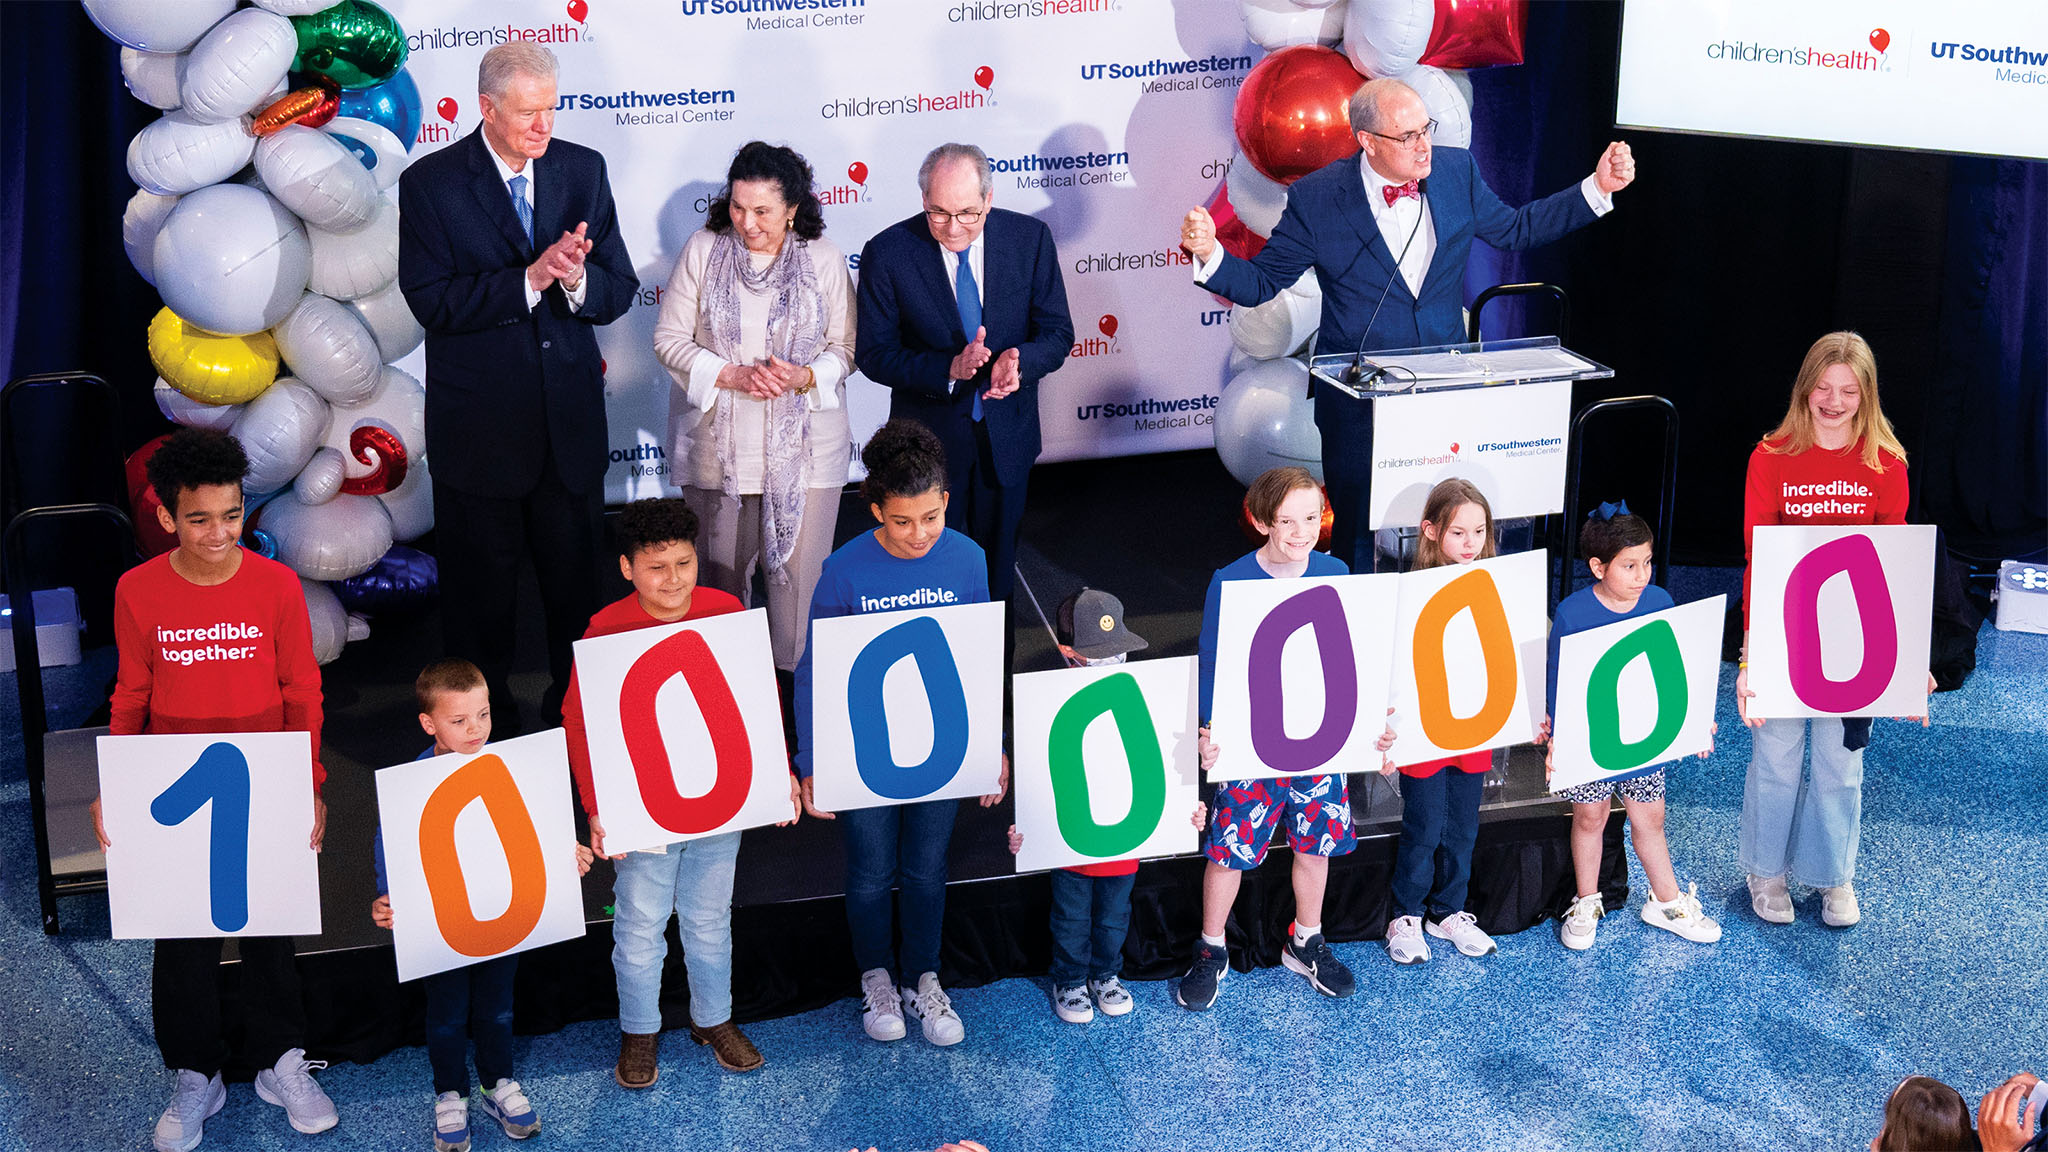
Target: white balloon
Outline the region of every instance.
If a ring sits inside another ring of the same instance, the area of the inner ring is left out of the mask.
[[[1287,204],[1287,188],[1258,170],[1240,150],[1234,154],[1232,163],[1225,181],[1229,202],[1240,220],[1253,232],[1262,237],[1269,237],[1281,218]]]
[[[298,125],[289,125],[257,142],[254,165],[268,190],[309,225],[334,232],[351,232],[366,226],[377,212],[381,197],[373,177],[339,141],[319,130]]]
[[[124,47],[120,53],[120,64],[124,80],[132,95],[147,105],[163,110],[177,108],[182,101],[182,86],[188,55],[183,53],[150,52]]]
[[[376,292],[393,283],[398,271],[398,208],[387,195],[368,226],[345,234],[314,227],[308,229],[312,258],[308,287],[314,292],[339,300],[353,300]]]
[[[1447,70],[1420,64],[1403,79],[1420,95],[1430,117],[1438,122],[1431,141],[1437,145],[1469,149],[1472,137],[1473,123],[1472,117],[1473,99],[1471,80],[1463,70]]]
[[[323,11],[338,4],[342,0],[253,0],[257,7],[285,16],[308,15]]]
[[[388,364],[403,357],[423,343],[424,330],[413,314],[395,280],[381,289],[345,303],[370,330],[377,344],[380,360]]]
[[[1290,1],[1302,9],[1323,10],[1343,4],[1346,0],[1292,0]]]
[[[161,196],[146,190],[138,190],[124,210],[122,225],[124,249],[132,265],[145,281],[155,285],[153,248],[157,234],[179,200],[178,196]]]
[[[333,404],[357,404],[369,399],[378,387],[382,360],[373,334],[347,306],[318,294],[306,293],[296,307],[272,331],[282,357],[296,377]]]
[[[1236,306],[1230,311],[1229,328],[1234,347],[1249,356],[1262,360],[1292,355],[1300,351],[1312,341],[1320,323],[1321,291],[1314,270],[1310,269],[1293,285],[1283,290],[1270,300],[1254,307]]]
[[[295,307],[306,290],[311,256],[306,232],[295,216],[266,193],[238,184],[218,184],[183,196],[158,232],[152,253],[157,288],[171,310],[190,323],[219,335],[248,335],[274,326]]]
[[[97,27],[109,37],[128,47],[150,52],[167,53],[181,52],[191,47],[213,26],[236,9],[235,0],[83,0],[84,9]]]
[[[218,22],[191,51],[182,85],[183,107],[201,121],[232,120],[253,109],[285,79],[297,50],[296,27],[285,17],[258,9],[243,9]]]
[[[1300,44],[1336,45],[1342,37],[1347,0],[1325,0],[1321,3],[1296,3],[1292,0],[1242,0],[1242,12],[1248,39],[1259,46],[1270,50]]]
[[[1369,78],[1401,77],[1416,67],[1428,43],[1435,19],[1435,0],[1370,0],[1350,4],[1345,17],[1343,33],[1343,49],[1355,68]]]
[[[404,482],[397,490],[377,497],[384,505],[391,519],[394,539],[403,542],[412,542],[433,528],[433,494],[430,470],[424,456],[413,457]]]
[[[182,426],[203,428],[215,431],[230,432],[244,407],[238,404],[219,405],[203,403],[186,396],[160,377],[155,382],[153,393],[158,408],[166,418]]]
[[[317,664],[324,665],[338,658],[349,638],[349,616],[335,592],[325,584],[302,576],[301,583],[307,606],[311,633],[311,644]]]
[[[346,477],[346,462],[342,454],[331,447],[318,447],[292,484],[292,490],[302,502],[311,505],[326,504],[339,494]]]
[[[321,129],[339,142],[371,173],[379,190],[387,190],[396,184],[408,161],[406,146],[396,135],[383,125],[361,118],[337,116]]]
[[[399,485],[391,483],[399,468],[405,469],[405,477],[397,477],[400,484],[425,454],[424,387],[409,374],[395,367],[384,366],[374,392],[361,403],[335,406],[322,443],[342,455],[348,479],[357,482],[380,482],[394,491]],[[404,454],[404,463],[384,460],[373,446],[359,446],[353,439],[360,429],[377,428],[398,438]]]
[[[286,376],[244,405],[233,430],[249,459],[249,471],[244,480],[245,492],[261,494],[283,489],[302,471],[321,443],[329,422],[329,406],[310,386]]]
[[[1307,394],[1309,379],[1307,366],[1296,359],[1275,359],[1261,362],[1230,381],[1224,389],[1216,412],[1215,437],[1220,460],[1234,477],[1247,486],[1267,469],[1295,464],[1308,468],[1319,484],[1323,481],[1320,437],[1314,421],[1313,405]]]
[[[183,109],[174,110],[143,128],[130,143],[126,155],[126,168],[131,179],[141,188],[162,195],[184,194],[229,178],[250,162],[256,143],[238,120],[202,124]]]
[[[320,505],[308,505],[289,489],[264,505],[256,523],[277,542],[279,559],[303,576],[318,580],[341,580],[368,570],[389,548],[392,542],[392,523],[382,504],[373,497],[345,494]]]

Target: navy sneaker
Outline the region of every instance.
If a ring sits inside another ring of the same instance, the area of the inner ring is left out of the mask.
[[[1175,999],[1181,1006],[1194,1011],[1208,1010],[1215,1002],[1228,969],[1227,949],[1198,940],[1193,962],[1175,992]]]
[[[1311,936],[1305,944],[1297,946],[1290,937],[1283,949],[1282,966],[1305,976],[1318,992],[1331,997],[1341,998],[1353,995],[1357,991],[1353,974],[1334,955],[1320,932]]]

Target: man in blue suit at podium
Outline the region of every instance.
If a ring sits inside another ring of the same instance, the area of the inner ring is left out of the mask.
[[[1468,150],[1432,145],[1434,124],[1418,94],[1397,79],[1381,78],[1363,84],[1349,101],[1348,117],[1363,154],[1327,165],[1291,185],[1286,210],[1262,251],[1250,262],[1229,256],[1216,241],[1212,217],[1198,206],[1184,218],[1182,241],[1196,260],[1195,282],[1239,305],[1253,306],[1269,300],[1313,266],[1323,295],[1316,349],[1319,354],[1415,347],[1464,342],[1463,281],[1469,246],[1475,237],[1502,249],[1527,249],[1550,242],[1612,210],[1612,195],[1634,179],[1634,161],[1626,143],[1610,143],[1593,173],[1578,185],[1512,210],[1487,189]],[[1371,570],[1370,538],[1364,527],[1370,489],[1372,404],[1325,387],[1315,392],[1315,416],[1322,440],[1324,477],[1335,516],[1331,552],[1358,572]]]

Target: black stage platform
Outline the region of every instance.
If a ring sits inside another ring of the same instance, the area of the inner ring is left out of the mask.
[[[1034,472],[1013,611],[1017,671],[1058,667],[1058,656],[1040,616],[1085,582],[1112,592],[1126,604],[1128,626],[1148,641],[1147,658],[1194,653],[1202,600],[1211,571],[1250,549],[1235,524],[1242,491],[1208,451],[1040,467]],[[398,1045],[423,1042],[419,985],[398,985],[388,934],[370,924],[375,769],[413,759],[423,744],[411,696],[412,674],[439,654],[439,620],[430,614],[373,622],[373,633],[324,669],[327,706],[324,745],[330,825],[321,864],[324,933],[299,941],[313,1056],[368,1061]],[[806,819],[795,827],[745,833],[735,889],[735,1003],[741,1022],[806,1010],[855,994],[857,981],[841,900],[843,869],[838,831],[827,822]],[[1044,874],[1016,875],[1005,843],[1011,803],[984,810],[970,801],[962,806],[953,841],[942,977],[949,984],[971,986],[1009,977],[1042,975],[1050,964],[1049,889]],[[1524,746],[1495,758],[1475,857],[1470,906],[1484,928],[1496,934],[1519,932],[1561,912],[1573,894],[1568,805],[1548,798],[1537,750]],[[585,881],[586,937],[524,954],[517,984],[517,1030],[531,1034],[617,1014],[610,953],[610,865],[600,860]],[[1351,778],[1359,850],[1333,862],[1324,920],[1332,941],[1376,940],[1384,934],[1401,811],[1393,783],[1365,774]],[[1180,974],[1198,931],[1201,859],[1191,856],[1148,862],[1137,876],[1125,976],[1156,981]],[[1287,852],[1282,848],[1247,878],[1228,934],[1234,966],[1274,966],[1292,913]],[[79,757],[51,749],[52,852],[69,871],[99,867],[83,812],[91,777],[78,775]],[[530,717],[544,685],[538,624],[521,637],[521,666],[512,683]],[[1622,907],[1627,894],[1619,809],[1609,820],[1602,886],[1609,907]],[[686,982],[672,927],[663,1017],[670,1028],[688,1023]],[[866,507],[848,495],[838,522],[842,541],[871,523]],[[69,736],[89,755],[88,733]],[[615,595],[628,591],[609,565]]]

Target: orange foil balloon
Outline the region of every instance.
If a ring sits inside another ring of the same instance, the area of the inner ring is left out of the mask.
[[[1313,171],[1358,151],[1356,140],[1348,123],[1346,106],[1351,94],[1365,81],[1342,53],[1317,45],[1297,45],[1269,53],[1247,76],[1236,98],[1232,123],[1242,152],[1260,172],[1285,185]]]
[[[330,122],[338,112],[339,95],[337,90],[323,85],[315,85],[293,90],[266,107],[254,116],[250,133],[261,138],[270,135],[293,123],[316,129]]]

